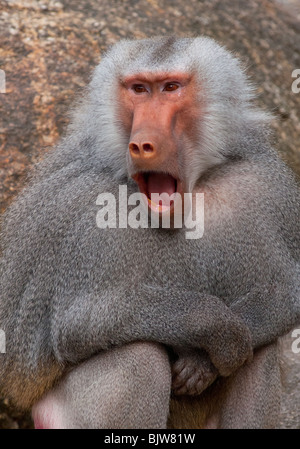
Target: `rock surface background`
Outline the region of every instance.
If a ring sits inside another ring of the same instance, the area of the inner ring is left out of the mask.
[[[192,36],[203,34],[213,37],[240,56],[248,68],[248,72],[257,87],[259,105],[272,111],[274,115],[274,142],[285,160],[300,175],[300,95],[292,92],[292,71],[300,68],[300,0],[172,0],[81,0],[44,0],[0,0],[0,68],[6,73],[6,93],[0,93],[0,214],[24,184],[27,171],[59,138],[67,121],[68,108],[80,90],[88,81],[92,70],[107,47],[121,38],[140,38],[158,35],[175,34],[179,36]],[[285,366],[286,380],[283,400],[282,427],[300,428],[300,354],[294,354],[291,350],[291,339],[285,339],[283,362]],[[32,426],[30,416],[17,413],[4,398],[0,403],[0,428],[26,428]]]

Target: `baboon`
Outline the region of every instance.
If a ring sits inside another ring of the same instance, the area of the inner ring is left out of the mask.
[[[6,333],[7,354],[0,354],[0,390],[23,410],[32,407],[36,428],[74,427],[143,428],[187,427],[252,428],[275,427],[280,397],[276,340],[299,322],[300,310],[299,254],[300,240],[299,188],[292,173],[279,158],[269,142],[269,115],[253,106],[254,91],[238,59],[217,43],[207,37],[189,38],[162,37],[135,41],[124,40],[113,46],[103,58],[74,112],[66,134],[56,148],[37,165],[26,188],[6,213],[2,225],[2,238],[0,326]],[[198,193],[204,196],[204,229],[200,238],[189,238],[186,223],[179,227],[175,220],[190,210],[196,227],[200,219],[196,212]],[[140,194],[136,210],[120,193],[120,186],[126,186],[128,195]],[[136,226],[126,226],[119,209],[135,215]],[[117,213],[112,226],[99,226],[97,219],[104,209],[103,221]],[[162,222],[167,213],[171,219],[168,228]],[[142,221],[142,210],[150,214]],[[153,227],[150,215],[157,219]]]

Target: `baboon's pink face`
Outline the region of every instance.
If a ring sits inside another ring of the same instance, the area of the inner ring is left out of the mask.
[[[120,87],[120,118],[129,136],[128,155],[131,176],[137,183],[141,192],[147,196],[149,207],[161,212],[165,207],[173,208],[172,202],[168,205],[161,203],[156,205],[150,198],[153,193],[172,195],[177,192],[181,194],[185,191],[185,181],[183,173],[183,165],[188,152],[193,143],[196,144],[197,138],[197,130],[196,125],[199,119],[199,108],[196,83],[193,75],[179,72],[172,73],[141,73],[127,77],[121,80]]]

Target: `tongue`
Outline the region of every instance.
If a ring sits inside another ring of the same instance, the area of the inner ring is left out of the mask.
[[[167,193],[169,196],[176,192],[176,181],[171,175],[162,173],[149,173],[147,181],[148,195],[151,200],[151,194],[158,194]],[[164,199],[165,195],[162,195],[162,202],[166,204],[169,203],[168,196]]]

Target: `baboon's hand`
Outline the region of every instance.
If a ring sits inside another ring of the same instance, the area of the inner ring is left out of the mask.
[[[175,395],[199,395],[209,386],[213,383],[219,373],[210,360],[208,355],[203,350],[187,350],[185,351],[181,350],[178,355],[179,357],[172,366],[172,390]]]

